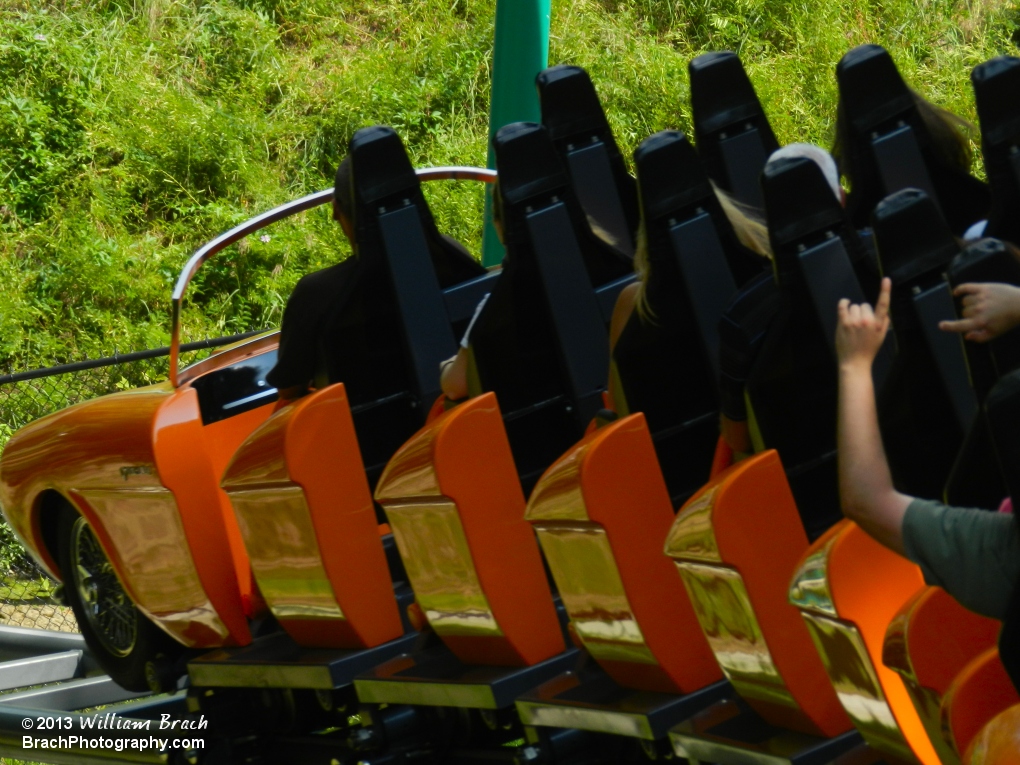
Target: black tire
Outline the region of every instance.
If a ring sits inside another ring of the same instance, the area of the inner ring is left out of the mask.
[[[63,580],[65,599],[73,611],[88,648],[103,670],[125,689],[135,691],[166,691],[173,682],[166,669],[184,649],[144,615],[130,599],[87,521],[69,505],[60,510],[57,532],[57,560]]]

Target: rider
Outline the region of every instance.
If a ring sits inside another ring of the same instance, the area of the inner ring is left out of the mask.
[[[845,298],[838,305],[839,319],[836,338],[839,375],[838,458],[841,502],[844,514],[882,544],[920,565],[927,583],[941,586],[970,611],[1001,620],[1007,614],[1011,588],[1020,576],[1020,543],[1014,515],[947,506],[935,501],[911,497],[897,491],[893,485],[879,430],[871,366],[890,326],[889,312],[891,281],[886,277],[874,311],[869,304],[853,305]],[[1013,321],[996,320],[1011,309],[994,298],[963,321],[944,323],[943,329],[981,333],[973,338],[988,341],[1012,326]]]
[[[305,275],[299,280],[286,304],[282,321],[277,362],[267,376],[267,381],[278,389],[281,405],[304,396],[313,388],[324,387],[327,382],[320,354],[320,339],[324,331],[329,309],[343,292],[351,286],[358,264],[356,239],[354,234],[351,174],[351,161],[348,155],[338,166],[335,177],[334,195],[332,205],[333,219],[339,223],[351,246],[352,256],[333,266]]]
[[[724,337],[725,352],[721,354],[721,414],[720,419],[722,436],[737,458],[753,452],[745,402],[745,384],[764,334],[759,335],[756,343],[743,342],[736,345],[734,336],[728,333]],[[846,204],[846,195],[839,182],[839,175],[834,158],[823,149],[813,144],[803,143],[794,143],[781,148],[770,155],[769,162],[801,157],[812,161],[817,164],[834,195],[841,204]],[[761,304],[754,310],[764,317],[771,315],[778,306],[776,289],[763,290],[762,280],[773,281],[771,272],[744,287],[743,292],[757,290]],[[763,249],[757,250],[771,258],[766,228],[763,240]]]
[[[300,279],[289,299],[283,314],[277,363],[267,376],[267,381],[279,390],[281,406],[343,377],[350,395],[355,382],[348,377],[352,369],[341,375],[336,369],[336,360],[344,356],[344,316],[339,308],[357,301],[360,290],[372,296],[359,295],[376,310],[375,340],[380,343],[393,340],[378,324],[379,303],[387,299],[376,291],[381,289],[379,261],[374,268],[361,257],[355,232],[355,207],[351,159],[348,155],[336,170],[333,204],[333,217],[340,225],[351,246],[352,255],[338,264],[306,275]],[[484,270],[464,247],[451,237],[435,232],[429,243],[436,273],[441,289],[483,274]],[[365,389],[363,380],[358,387]]]

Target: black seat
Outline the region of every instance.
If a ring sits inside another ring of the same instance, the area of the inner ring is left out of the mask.
[[[943,275],[951,260],[959,253],[959,246],[932,200],[921,190],[907,188],[883,200],[874,211],[873,224],[882,272],[892,280],[892,324],[898,350],[891,379],[880,399],[880,419],[894,481],[899,489],[914,496],[941,498],[947,477],[977,408],[977,400],[970,384],[960,336],[940,331],[938,321],[955,318],[952,295]]]
[[[575,192],[586,214],[613,239],[617,247],[626,255],[633,256],[639,219],[637,193],[634,179],[628,172],[590,77],[584,69],[576,66],[558,65],[540,72],[536,79],[541,109],[541,119],[570,174]]]
[[[709,177],[721,188],[730,193],[741,202],[759,209],[765,207],[758,178],[769,157],[779,145],[755,91],[737,55],[729,51],[706,53],[693,59],[688,66],[696,146]]]
[[[647,303],[652,315],[646,320],[633,312],[613,351],[624,406],[620,413],[644,412],[675,508],[707,480],[718,430],[719,322],[738,285],[763,270],[769,261],[748,251],[738,241],[693,147],[679,131],[664,131],[647,138],[634,152],[648,247]]]
[[[630,261],[592,234],[546,128],[530,123],[516,123],[500,129],[493,141],[503,201],[503,222],[507,251],[502,273],[471,334],[473,368],[469,375],[471,393],[496,392],[519,474],[527,493],[544,470],[582,435],[590,419],[600,409],[609,366],[607,327],[617,293],[633,278]]]
[[[345,384],[364,462],[372,485],[395,450],[423,425],[430,406],[439,394],[439,362],[456,352],[458,332],[470,317],[474,304],[464,300],[460,313],[449,311],[445,294],[487,278],[486,270],[461,247],[439,233],[399,136],[387,126],[358,130],[350,144],[355,225],[358,250],[356,270],[344,294],[337,297],[335,332],[327,341],[329,350],[328,380]]]
[[[278,398],[277,389],[268,383],[266,377],[277,362],[278,352],[274,350],[242,359],[225,367],[201,376],[192,382],[192,386],[197,392],[202,422],[206,425],[235,416],[272,402]]]
[[[918,109],[915,95],[905,83],[887,51],[879,45],[861,45],[844,55],[836,69],[840,98],[838,119],[845,144],[839,147],[841,170],[851,181],[848,209],[855,226],[862,228],[868,225],[872,211],[883,198],[904,188],[918,188],[936,200],[953,233],[960,237],[971,224],[986,217],[990,203],[987,186],[970,175],[953,167],[940,157],[931,132]]]
[[[1020,242],[1020,58],[1009,56],[999,56],[974,68],[971,76],[980,123],[982,152],[992,197],[992,209],[986,234],[1015,243]]]
[[[858,302],[875,297],[864,293],[856,269],[866,262],[864,248],[817,163],[802,157],[774,161],[765,168],[762,181],[779,291],[778,308],[748,377],[747,392],[753,419],[761,438],[756,447],[778,449],[808,537],[814,539],[841,517],[835,461],[837,386],[834,340],[837,302],[843,297]],[[888,363],[885,350],[876,365],[876,378],[881,382]]]

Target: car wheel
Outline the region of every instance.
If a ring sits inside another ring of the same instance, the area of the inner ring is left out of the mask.
[[[184,649],[149,620],[130,599],[92,529],[85,518],[68,506],[62,509],[59,519],[57,560],[62,573],[66,601],[73,611],[88,648],[101,667],[123,688],[135,691],[166,691],[173,682],[167,669]]]

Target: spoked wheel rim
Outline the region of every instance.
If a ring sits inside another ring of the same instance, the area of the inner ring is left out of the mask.
[[[121,584],[94,533],[84,518],[78,518],[72,526],[70,552],[73,584],[83,609],[85,618],[105,649],[115,656],[122,657],[129,655],[135,647],[138,636],[137,611]]]

